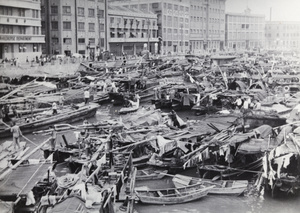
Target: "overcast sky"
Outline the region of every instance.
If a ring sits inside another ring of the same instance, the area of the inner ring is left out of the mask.
[[[272,6],[272,20],[275,21],[300,21],[300,0],[226,0],[226,12],[243,12],[247,7],[247,6],[251,9],[251,13],[256,14],[264,14],[268,22],[270,19],[270,9]]]

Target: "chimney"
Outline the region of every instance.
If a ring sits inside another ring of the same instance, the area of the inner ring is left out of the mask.
[[[272,7],[270,7],[270,21],[272,21]]]

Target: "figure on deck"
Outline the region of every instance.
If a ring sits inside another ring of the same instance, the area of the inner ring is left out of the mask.
[[[17,146],[19,150],[20,148],[20,136],[22,136],[22,133],[19,127],[16,123],[17,122],[13,122],[13,126],[11,127],[11,131],[13,134],[13,141],[14,149],[17,150],[16,148]]]

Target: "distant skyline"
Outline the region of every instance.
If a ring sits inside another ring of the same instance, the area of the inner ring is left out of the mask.
[[[265,15],[266,21],[270,21],[270,8],[272,8],[272,21],[300,21],[300,0],[226,0],[226,12],[232,12],[239,13],[244,12],[244,11],[247,7],[247,6],[251,9],[251,13],[254,14],[261,14]]]

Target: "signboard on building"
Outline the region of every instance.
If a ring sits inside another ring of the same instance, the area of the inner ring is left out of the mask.
[[[31,41],[32,39],[32,37],[30,36],[21,36],[5,35],[0,35],[0,42],[3,41]]]

